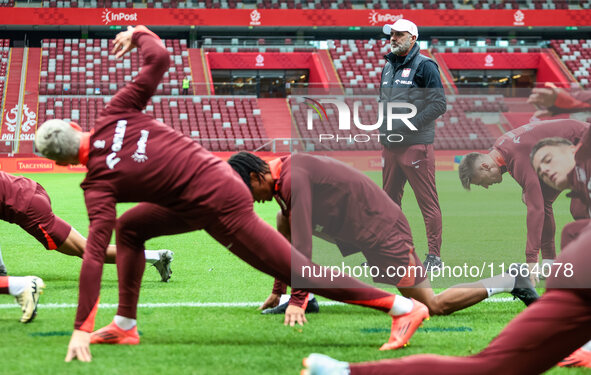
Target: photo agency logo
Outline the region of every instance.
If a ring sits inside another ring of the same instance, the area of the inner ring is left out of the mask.
[[[333,133],[320,133],[318,137],[319,143],[326,142],[366,143],[373,140],[378,141],[388,140],[386,142],[397,143],[402,142],[404,138],[402,134],[398,134],[393,131],[395,121],[401,121],[403,125],[411,131],[415,131],[419,130],[409,121],[417,114],[417,109],[415,105],[403,102],[379,102],[377,108],[377,119],[375,123],[371,124],[363,124],[360,115],[362,105],[367,111],[367,106],[360,100],[353,101],[353,107],[352,116],[350,106],[346,103],[344,99],[333,99],[325,98],[316,100],[308,97],[304,97],[307,107],[306,124],[308,130],[314,130],[314,116],[316,114],[322,123],[328,122],[328,114],[333,112],[328,112],[324,105],[328,104],[332,105],[336,108],[338,115],[338,129]],[[386,133],[374,132],[381,129],[386,131]],[[386,125],[384,129],[384,117],[386,117]],[[352,130],[351,121],[352,117],[354,128]],[[386,107],[384,112],[384,104]]]

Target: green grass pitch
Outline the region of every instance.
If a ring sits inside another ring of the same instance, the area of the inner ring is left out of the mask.
[[[11,275],[39,275],[47,284],[36,319],[31,325],[19,324],[20,308],[0,308],[0,374],[299,374],[302,358],[312,352],[320,352],[342,360],[361,361],[400,357],[420,353],[467,355],[478,353],[524,306],[519,302],[482,303],[449,316],[432,318],[414,335],[408,348],[396,351],[381,352],[377,349],[389,336],[390,318],[381,313],[355,306],[322,306],[320,314],[308,315],[309,324],[302,328],[283,327],[281,316],[261,316],[254,307],[141,307],[138,312],[138,324],[142,343],[136,347],[92,345],[93,363],[63,363],[75,315],[75,308],[58,306],[75,304],[77,300],[78,276],[81,260],[45,250],[36,241],[17,226],[0,221],[0,243],[5,262]],[[437,182],[443,217],[443,260],[450,264],[480,264],[484,261],[524,261],[525,231],[525,206],[521,201],[521,190],[508,176],[503,184],[494,186],[488,191],[476,189],[468,193],[461,188],[456,172],[437,172]],[[146,268],[139,303],[226,302],[262,302],[270,292],[273,279],[254,270],[202,232],[152,239],[147,247],[152,249],[167,248],[176,252],[171,283],[161,283],[155,269]],[[88,231],[88,222],[81,188],[82,174],[30,174],[26,176],[42,183],[51,197],[54,211],[85,235]],[[422,258],[427,251],[424,225],[411,189],[407,188],[403,208],[411,224],[418,253]],[[118,298],[115,265],[104,265],[101,304],[116,304]],[[563,196],[554,204],[558,232],[570,219],[567,200]],[[274,202],[256,206],[257,212],[272,225],[278,208]],[[115,312],[115,308],[99,308],[95,329],[109,324]],[[555,368],[548,373],[583,374],[584,370]],[[13,303],[13,297],[0,295],[0,304]],[[133,205],[123,204],[118,207],[119,214]],[[373,179],[379,180],[379,173],[369,173]],[[320,261],[323,255],[316,252],[314,259]]]

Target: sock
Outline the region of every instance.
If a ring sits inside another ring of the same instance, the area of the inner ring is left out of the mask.
[[[544,268],[544,266],[547,268],[552,266],[554,262],[554,259],[542,259],[542,271]]]
[[[25,289],[28,284],[29,281],[27,277],[8,277],[8,290],[10,295],[17,296],[21,294]]]
[[[393,316],[402,315],[408,313],[412,310],[413,306],[413,302],[409,299],[399,295],[395,295],[394,302],[391,309],[390,308],[389,314]]]
[[[137,325],[137,323],[136,319],[127,318],[122,316],[116,315],[115,314],[114,320],[115,324],[120,328],[125,331],[129,330],[133,328]]]
[[[0,276],[0,294],[9,294],[9,286],[8,281],[9,277],[7,276]]]
[[[515,277],[511,276],[507,273],[503,273],[493,277],[481,280],[481,282],[487,290],[488,297],[500,293],[507,292],[511,292],[515,286]]]
[[[583,344],[582,349],[583,349],[587,351],[591,351],[591,341],[587,342],[584,346]]]
[[[146,262],[150,264],[153,264],[160,260],[160,252],[157,250],[145,250],[144,253]]]
[[[280,298],[279,305],[281,305],[290,301],[291,295],[289,294],[282,294]]]

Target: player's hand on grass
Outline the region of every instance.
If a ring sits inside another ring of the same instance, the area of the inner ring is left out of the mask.
[[[294,305],[288,305],[286,310],[285,315],[284,325],[288,325],[294,327],[296,323],[302,326],[307,322],[305,315],[305,309]]]
[[[273,308],[279,305],[280,299],[280,295],[272,293],[271,293],[267,299],[264,302],[258,309],[259,310],[264,310],[269,308]]]
[[[527,263],[529,271],[529,277],[534,287],[536,286],[539,281],[539,267],[537,263]]]
[[[128,26],[126,31],[118,33],[113,42],[113,47],[111,53],[115,53],[115,57],[120,58],[128,52],[135,48],[135,44],[132,41],[132,36],[134,31],[134,27]]]
[[[78,358],[77,359],[82,362],[90,362],[92,358],[89,346],[90,344],[90,333],[84,331],[78,330],[74,330],[68,347],[68,351],[64,362],[70,362],[74,359]]]

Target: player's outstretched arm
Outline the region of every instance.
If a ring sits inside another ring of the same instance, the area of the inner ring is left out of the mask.
[[[538,107],[540,109],[533,115],[537,117],[545,117],[552,116],[563,113],[570,113],[586,111],[591,111],[591,90],[581,91],[570,93],[551,84],[546,84],[545,88],[534,88],[529,97],[527,102]]]
[[[159,37],[143,25],[139,25],[135,27],[130,27],[124,32],[118,33],[114,40],[112,51],[118,57],[123,56],[135,47],[137,47],[143,59],[143,63],[138,75],[124,87],[118,91],[105,108],[107,112],[115,113],[135,111],[140,111],[145,108],[150,98],[155,92],[163,76],[168,69],[170,64],[170,55]]]
[[[555,102],[558,95],[558,89],[553,87],[546,87],[544,88],[534,88],[527,101],[527,102],[536,106],[548,108],[554,105]]]
[[[133,43],[132,38],[135,28],[131,26],[128,26],[126,31],[118,33],[114,40],[112,41],[113,47],[111,53],[115,54],[116,58],[120,58],[137,46]]]
[[[89,345],[90,345],[90,334],[91,333],[79,330],[74,330],[69,343],[67,354],[65,358],[65,362],[70,362],[74,359],[77,359],[82,362],[90,362],[92,358]]]

